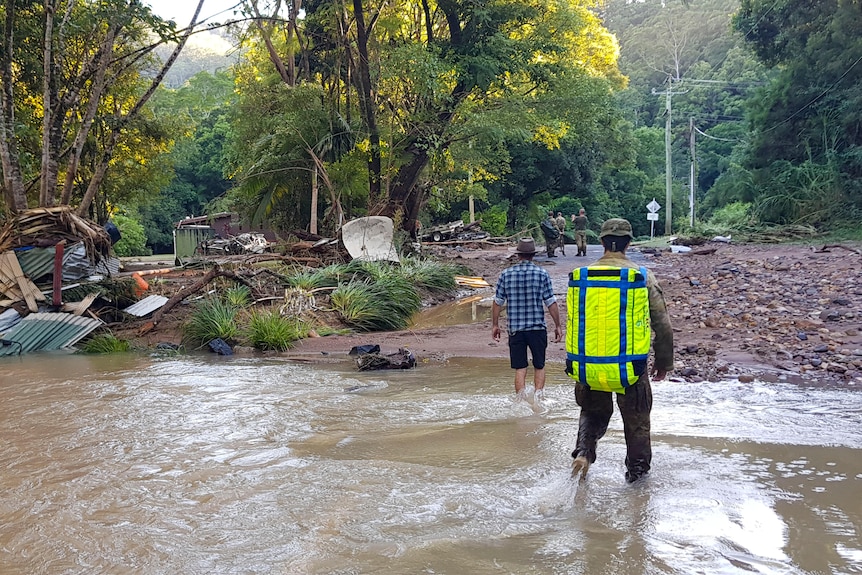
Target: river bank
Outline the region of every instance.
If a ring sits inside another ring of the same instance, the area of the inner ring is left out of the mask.
[[[737,378],[744,382],[753,379],[830,382],[862,386],[862,287],[859,270],[862,259],[858,246],[744,245],[716,243],[685,253],[633,248],[630,255],[654,271],[662,284],[675,332],[676,368],[670,377],[695,382]],[[420,361],[443,361],[451,357],[508,358],[506,342],[496,343],[491,338],[490,320],[461,325],[394,332],[340,335],[305,339],[284,355],[302,361],[330,361],[343,358],[354,345],[379,344],[383,353],[393,352],[402,347],[410,349]],[[512,248],[474,250],[437,248],[434,257],[458,261],[494,285],[501,271],[509,264]],[[567,255],[551,259],[538,254],[535,261],[550,272],[563,314],[568,273],[576,266],[585,265],[602,255],[599,246],[590,246],[587,258],[575,257],[571,248]],[[566,354],[563,343],[549,346],[549,361],[562,363]],[[485,290],[483,305],[489,306],[493,290]]]

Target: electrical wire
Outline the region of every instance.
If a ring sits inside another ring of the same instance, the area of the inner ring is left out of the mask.
[[[838,79],[817,96],[795,112],[780,122],[768,128],[761,131],[761,133],[768,133],[778,128],[787,123],[823,97],[827,94],[841,82],[860,61],[862,61],[862,56],[860,56]]]

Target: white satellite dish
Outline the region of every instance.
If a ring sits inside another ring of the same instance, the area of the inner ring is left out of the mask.
[[[367,261],[386,260],[396,262],[401,262],[393,244],[393,222],[391,218],[383,216],[368,216],[346,222],[341,229],[341,236],[343,244],[352,258]]]

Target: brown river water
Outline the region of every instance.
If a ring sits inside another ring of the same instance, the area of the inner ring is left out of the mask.
[[[0,572],[4,574],[582,574],[862,573],[862,389],[776,383],[655,384],[653,471],[645,480],[628,486],[623,477],[624,441],[617,413],[585,483],[569,477],[570,453],[578,425],[572,385],[557,366],[550,366],[544,413],[512,401],[512,373],[505,361],[459,359],[400,372],[356,372],[349,362],[313,366],[269,358],[34,355],[0,360]]]

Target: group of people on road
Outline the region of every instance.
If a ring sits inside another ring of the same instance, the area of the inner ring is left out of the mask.
[[[584,479],[591,464],[595,462],[597,442],[606,433],[613,410],[614,395],[622,417],[626,442],[625,479],[631,483],[647,474],[651,465],[650,415],[652,406],[651,375],[654,381],[662,380],[673,367],[673,332],[661,287],[652,272],[635,264],[625,255],[633,236],[631,224],[626,219],[612,218],[603,223],[599,237],[605,253],[596,262],[573,270],[569,275],[566,300],[567,316],[565,345],[566,355],[565,371],[575,382],[575,399],[581,409],[576,444],[572,453],[573,461],[572,474]],[[563,342],[563,328],[551,278],[547,271],[532,262],[537,250],[532,237],[519,240],[516,250],[518,261],[500,274],[492,307],[492,338],[498,342],[501,337],[500,321],[502,309],[506,307],[510,365],[515,371],[515,392],[518,399],[526,399],[526,381],[529,351],[534,370],[534,402],[541,402],[544,394],[546,357],[548,341],[545,307],[554,322],[554,343]],[[577,234],[581,225],[586,232],[586,216],[583,209],[577,217],[573,216]],[[652,333],[654,333],[652,366],[648,369]],[[586,241],[583,247],[578,243],[578,255],[586,255]]]
[[[544,237],[548,257],[557,257],[555,252],[558,247],[562,255],[565,256],[565,243],[566,237],[565,233],[567,224],[566,219],[559,210],[554,217],[553,210],[549,210],[545,219],[541,222],[540,227]],[[575,241],[578,251],[577,256],[586,256],[586,233],[589,222],[586,216],[585,209],[581,208],[578,215],[572,214],[571,221],[574,227],[575,234]]]

